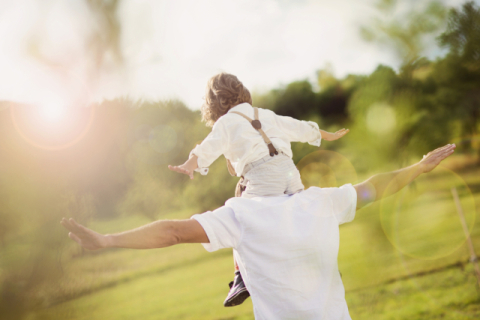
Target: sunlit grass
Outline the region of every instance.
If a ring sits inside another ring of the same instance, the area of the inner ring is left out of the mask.
[[[425,319],[442,319],[455,320],[478,319],[480,312],[480,297],[474,285],[476,280],[474,275],[472,266],[468,265],[465,269],[456,267],[445,269],[441,271],[388,284],[351,292],[347,292],[346,297],[352,319],[361,320]]]
[[[52,288],[44,294],[52,295],[50,307],[37,312],[36,317],[45,319],[254,319],[250,300],[243,306],[225,309],[222,304],[228,290],[227,283],[233,279],[233,267],[231,250],[224,250],[212,254],[207,252],[199,245],[183,245],[165,249],[137,251],[116,249],[104,252],[83,254],[74,243],[70,243],[62,258],[64,262],[64,273],[60,287]],[[346,296],[353,319],[473,319],[480,316],[479,302],[471,266],[466,264],[469,254],[464,244],[444,256],[434,259],[423,259],[421,250],[433,250],[427,245],[419,246],[420,258],[402,254],[388,239],[380,221],[380,202],[359,211],[354,221],[341,227],[341,239],[339,257],[339,267],[346,290]],[[95,221],[90,225],[97,230],[106,233],[128,229],[150,222],[146,218],[130,216],[113,220]],[[478,223],[480,208],[480,191],[472,187],[476,208],[477,223],[472,227],[472,235],[477,253],[480,249],[480,230]],[[480,168],[475,168],[459,173],[469,186],[480,185]],[[424,197],[418,207],[420,211],[452,200],[443,195],[440,200],[433,197]],[[436,231],[448,242],[451,230],[448,224],[439,224]],[[188,218],[193,212],[172,213],[161,218]],[[448,186],[447,176],[433,179],[438,187]],[[412,233],[412,244],[417,236],[411,229],[404,231]],[[466,267],[465,271],[454,265],[459,262]],[[418,276],[426,272],[431,274]]]
[[[213,255],[207,253],[202,250],[202,255],[194,259],[181,263],[173,258],[170,252],[163,252],[155,249],[156,254],[171,258],[170,268],[155,270],[146,275],[123,282],[116,286],[106,288],[59,305],[39,313],[39,316],[48,319],[56,317],[63,319],[185,319],[239,319],[241,315],[250,316],[246,318],[251,320],[252,308],[251,301],[247,301],[244,305],[236,308],[223,308],[223,301],[228,291],[228,282],[232,280],[233,272],[232,256],[230,250],[225,250]],[[191,253],[185,245],[176,249],[185,256]],[[201,249],[200,245],[194,245],[195,249]]]
[[[182,265],[164,272],[158,272],[111,287],[106,288],[42,311],[35,315],[41,319],[149,319],[197,319],[201,320],[224,319],[253,319],[252,300],[247,300],[245,304],[234,308],[225,308],[221,305],[227,290],[226,284],[231,278],[231,258],[228,253],[194,263]],[[352,318],[356,320],[385,319],[476,319],[480,313],[480,299],[475,288],[475,279],[470,265],[465,268],[448,268],[439,272],[364,289],[347,291],[346,296]],[[372,273],[378,271],[373,268]]]

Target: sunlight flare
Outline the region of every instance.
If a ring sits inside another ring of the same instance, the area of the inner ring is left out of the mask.
[[[44,104],[40,106],[40,114],[43,119],[49,122],[58,122],[65,118],[66,116],[66,107],[64,103],[60,100],[55,100],[57,101],[52,101]]]

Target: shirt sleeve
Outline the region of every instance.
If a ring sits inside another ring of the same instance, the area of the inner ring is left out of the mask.
[[[295,119],[291,117],[275,115],[276,122],[279,128],[286,134],[290,141],[295,142],[307,142],[312,145],[316,146],[320,146],[321,142],[321,135],[318,124],[314,122],[310,121],[304,121]]]
[[[190,157],[193,153],[198,157],[197,164],[198,168],[194,170],[198,172],[205,176],[208,172],[208,167],[221,155],[225,152],[227,144],[227,133],[225,128],[223,124],[218,120],[214,125],[211,132],[205,139],[190,152]]]
[[[235,248],[240,241],[241,233],[240,223],[236,218],[234,212],[231,208],[223,206],[213,211],[211,211],[201,214],[197,214],[191,217],[199,222],[205,231],[210,242],[202,244],[207,251],[211,252],[226,248]]]
[[[339,224],[350,222],[354,219],[356,211],[357,198],[357,194],[355,188],[351,184],[347,184],[338,188],[334,188],[330,195],[333,204],[333,208],[334,214]]]

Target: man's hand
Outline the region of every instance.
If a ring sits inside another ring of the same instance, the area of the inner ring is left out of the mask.
[[[453,153],[456,147],[456,144],[448,144],[448,145],[438,148],[430,152],[426,155],[424,155],[423,159],[417,164],[421,167],[423,174],[431,171],[443,160]]]
[[[90,250],[96,250],[104,248],[108,246],[107,236],[98,233],[94,231],[83,226],[72,219],[63,218],[60,223],[68,230],[70,231],[68,235],[71,239],[75,241],[79,244],[84,248]]]
[[[169,165],[168,168],[173,171],[188,175],[192,180],[194,177],[194,170],[198,168],[197,162],[198,158],[196,155],[192,155],[185,163],[179,166],[173,166]]]
[[[338,132],[332,133],[323,130],[319,130],[321,131],[322,139],[326,140],[327,141],[333,141],[339,139],[345,135],[349,132],[349,129],[347,129],[343,128],[343,129],[336,131]]]

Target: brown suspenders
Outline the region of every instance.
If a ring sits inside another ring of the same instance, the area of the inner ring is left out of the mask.
[[[271,141],[266,135],[262,128],[261,123],[259,120],[258,113],[258,108],[254,107],[254,120],[242,113],[236,111],[232,111],[232,113],[236,113],[236,114],[240,115],[250,122],[253,127],[254,128],[260,133],[268,147],[270,156],[273,157],[274,155],[278,155],[278,151],[276,149],[273,145]],[[233,176],[236,176],[235,171],[230,161],[227,158],[227,165],[229,173]]]

